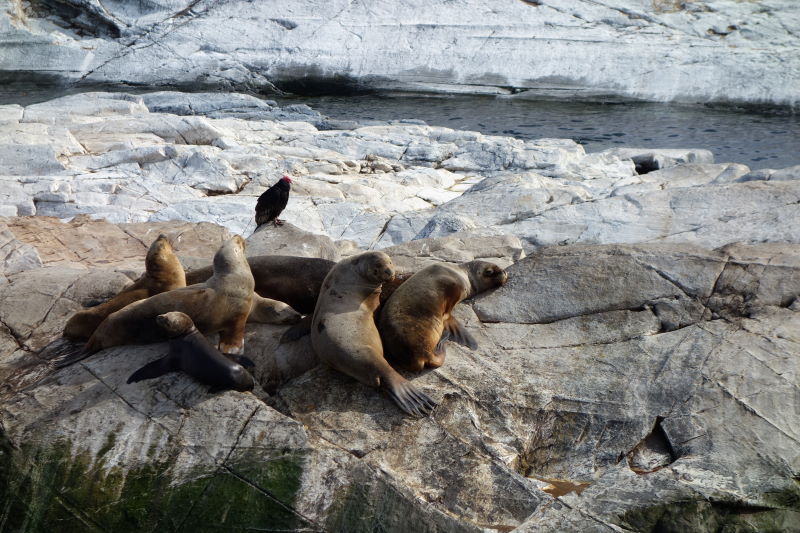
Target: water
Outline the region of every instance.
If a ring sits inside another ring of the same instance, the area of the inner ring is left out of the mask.
[[[431,125],[479,131],[485,134],[506,135],[527,139],[548,137],[570,138],[584,145],[589,153],[617,146],[644,148],[702,148],[710,150],[718,162],[734,162],[746,164],[752,169],[781,168],[800,164],[800,116],[787,109],[750,109],[646,103],[611,103],[552,101],[529,101],[510,98],[454,95],[443,97],[370,95],[299,97],[277,99],[280,104],[305,103],[322,113],[336,119],[361,120],[377,120],[420,119]],[[26,105],[89,89],[73,89],[59,91],[28,86],[23,88],[0,84],[0,104],[16,103]],[[145,92],[142,88],[120,87],[102,87],[94,90]]]
[[[703,148],[712,151],[717,162],[734,162],[746,164],[752,169],[786,167],[800,164],[800,116],[787,109],[742,110],[733,108],[645,103],[606,104],[557,101],[528,101],[505,98],[465,96],[431,97],[399,97],[368,95],[341,97],[310,97],[299,99],[281,99],[279,103],[302,102],[335,119],[373,120],[420,119],[431,125],[479,131],[485,134],[506,135],[527,139],[548,137],[570,138],[583,145],[589,153],[620,146],[654,148]]]

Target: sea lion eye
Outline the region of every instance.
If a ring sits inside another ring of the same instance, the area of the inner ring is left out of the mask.
[[[494,273],[493,269],[486,269],[484,272],[484,276],[489,277],[493,276],[494,274]]]

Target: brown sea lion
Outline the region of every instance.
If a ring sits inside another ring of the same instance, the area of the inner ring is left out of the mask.
[[[376,322],[380,315],[381,307],[401,284],[405,282],[413,273],[396,273],[393,279],[382,283],[380,297],[380,304],[374,313]],[[286,330],[280,339],[280,343],[293,342],[309,334],[311,330],[312,315],[307,315],[294,325]]]
[[[287,303],[294,309],[304,315],[313,314],[321,285],[326,276],[336,263],[327,259],[280,255],[261,255],[247,258],[255,281],[255,292],[260,296]],[[191,270],[186,275],[186,281],[188,285],[206,281],[213,273],[212,266]]]
[[[212,391],[227,390],[248,391],[254,388],[254,378],[240,365],[223,356],[197,329],[189,316],[183,313],[175,311],[156,316],[156,322],[169,338],[169,351],[167,355],[140,368],[128,378],[127,383],[131,383],[154,378],[170,372],[182,371],[199,381],[210,386]]]
[[[63,336],[72,339],[88,339],[104,319],[112,313],[121,309],[131,303],[164,292],[186,286],[186,280],[183,268],[166,236],[162,233],[150,246],[145,261],[145,272],[135,281],[105,303],[76,312],[67,322],[63,332]]]
[[[484,291],[503,285],[507,280],[507,274],[500,266],[484,261],[471,261],[460,265],[434,264],[419,270],[396,290],[383,307],[379,320],[379,329],[387,359],[395,366],[410,370],[419,371],[426,367],[437,368],[443,364],[446,353],[444,344],[446,340],[452,340],[473,349],[477,348],[477,343],[451,313],[458,302]]]
[[[338,262],[324,280],[312,319],[311,338],[313,349],[321,361],[369,386],[382,387],[404,412],[419,416],[428,415],[436,405],[433,400],[418,390],[391,367],[383,356],[383,347],[374,319],[374,313],[380,302],[381,284],[394,278],[394,267],[389,256],[382,252],[366,252]]]
[[[156,316],[173,311],[179,311],[189,315],[198,330],[207,335],[219,332],[219,350],[227,354],[241,354],[243,350],[245,324],[253,304],[254,281],[244,253],[246,241],[237,235],[225,242],[214,257],[214,272],[207,282],[162,293],[134,303],[110,315],[99,325],[82,352],[63,358],[54,365],[59,368],[71,364],[105,348],[125,344],[139,344],[166,340],[166,333],[157,325]]]

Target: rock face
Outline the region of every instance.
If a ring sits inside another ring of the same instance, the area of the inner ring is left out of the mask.
[[[277,85],[287,90],[303,90],[371,88],[570,97],[614,95],[655,101],[742,102],[794,105],[800,98],[800,59],[795,48],[800,19],[793,0],[746,2],[731,0],[641,0],[507,1],[493,6],[479,0],[459,0],[435,5],[418,0],[398,4],[387,0],[359,3],[310,0],[262,5],[244,0],[209,2],[190,0],[139,2],[84,0],[9,0],[0,10],[0,43],[4,51],[0,73],[14,80],[65,83],[100,83],[270,91]]]
[[[526,141],[402,122],[336,129],[308,108],[282,109],[247,95],[163,93],[89,93],[24,107],[0,107],[0,211],[0,531],[130,531],[279,530],[318,531],[800,531],[800,232],[800,184],[798,167],[753,172],[699,150],[628,149],[588,155],[571,140]],[[141,273],[147,246],[165,232],[187,269],[205,265],[232,231],[246,235],[249,254],[278,253],[339,259],[366,249],[384,249],[402,270],[414,270],[431,261],[492,260],[509,269],[509,283],[457,306],[456,316],[480,343],[476,352],[450,343],[444,367],[407,377],[440,403],[431,418],[409,419],[379,392],[319,365],[307,338],[279,344],[286,327],[249,323],[245,343],[258,385],[253,393],[211,393],[182,373],[128,385],[130,373],[166,353],[166,344],[115,347],[53,374],[46,359],[63,344],[42,352],[76,310],[109,298]],[[285,172],[294,177],[286,225],[251,231],[256,197]],[[115,33],[99,7],[75,24]],[[277,24],[289,32],[290,18]]]

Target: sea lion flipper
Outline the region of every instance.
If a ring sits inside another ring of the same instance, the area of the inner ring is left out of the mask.
[[[473,336],[452,316],[445,322],[443,332],[440,340],[436,347],[436,351],[439,352],[441,347],[443,350],[443,344],[446,340],[450,340],[474,350],[479,346]]]
[[[226,358],[235,363],[247,369],[251,369],[255,368],[255,364],[253,360],[248,357],[243,355],[231,354],[223,354]]]
[[[176,357],[175,358],[168,355],[163,357],[145,365],[136,371],[128,378],[127,382],[128,384],[158,377],[170,372],[179,370]]]
[[[71,351],[66,353],[62,356],[52,361],[52,366],[56,369],[60,369],[69,366],[82,360],[90,356],[93,352],[89,351],[85,346],[77,346]]]
[[[313,315],[308,315],[304,317],[297,323],[286,330],[281,337],[279,342],[282,344],[295,341],[310,334]]]
[[[385,374],[381,376],[381,383],[387,391],[391,399],[406,413],[412,415],[421,417],[429,415],[437,404],[425,394],[419,390],[397,373],[390,375]]]

